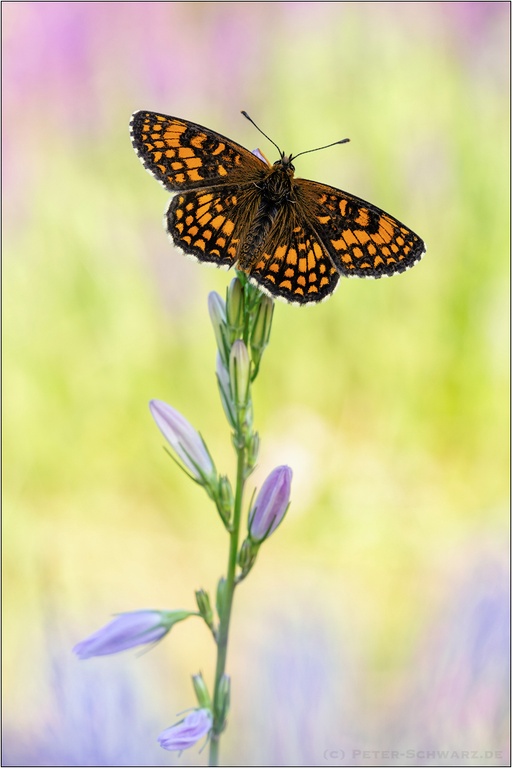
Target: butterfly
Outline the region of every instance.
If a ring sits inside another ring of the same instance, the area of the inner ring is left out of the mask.
[[[379,208],[353,195],[327,185],[295,177],[293,161],[298,155],[285,155],[275,143],[281,157],[272,166],[261,153],[256,154],[216,132],[184,119],[143,110],[134,113],[130,124],[133,147],[147,170],[174,196],[166,212],[166,228],[175,245],[197,260],[228,268],[235,266],[269,295],[300,305],[323,300],[332,294],[341,276],[378,278],[406,270],[418,262],[425,250],[424,243],[413,231]]]

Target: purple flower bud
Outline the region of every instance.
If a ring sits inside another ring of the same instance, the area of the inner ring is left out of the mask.
[[[253,541],[260,543],[265,539],[275,530],[282,520],[289,506],[292,474],[291,468],[287,466],[279,466],[273,470],[264,482],[250,510],[248,527],[250,536]]]
[[[224,301],[220,295],[214,291],[211,291],[208,296],[208,308],[211,320],[214,326],[225,323],[226,319],[226,306]]]
[[[213,721],[211,713],[208,709],[197,709],[190,713],[181,721],[168,728],[159,735],[158,742],[164,749],[180,751],[191,747],[199,741],[204,736],[208,734],[211,729]]]
[[[236,427],[236,415],[232,398],[229,372],[224,365],[220,353],[217,353],[216,366],[216,370],[217,378],[221,400],[228,421],[234,429]]]
[[[270,166],[271,164],[260,149],[259,148],[256,148],[251,152],[266,164]]]
[[[139,610],[120,614],[108,624],[78,644],[73,649],[74,653],[81,659],[87,659],[92,657],[117,653],[138,645],[157,642],[169,631],[174,624],[193,614],[187,611],[173,611]]]
[[[175,452],[197,481],[204,483],[213,480],[216,476],[215,470],[212,460],[200,435],[180,413],[164,402],[159,400],[151,400],[150,405],[150,410],[158,427]]]

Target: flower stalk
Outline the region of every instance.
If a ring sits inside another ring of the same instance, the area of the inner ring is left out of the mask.
[[[198,707],[160,734],[158,740],[163,749],[180,751],[196,744],[204,737],[209,741],[209,766],[218,766],[220,738],[227,725],[231,695],[230,677],[226,672],[230,628],[235,590],[255,564],[259,549],[282,521],[288,508],[292,473],[289,467],[278,467],[269,474],[258,494],[253,493],[247,516],[247,532],[240,546],[245,486],[256,464],[260,445],[259,435],[253,428],[252,385],[259,371],[264,351],[269,342],[274,303],[250,283],[245,274],[238,272],[228,288],[225,302],[216,292],[208,297],[208,308],[217,345],[216,376],[222,406],[231,430],[232,443],[236,453],[236,478],[233,486],[227,476],[218,473],[211,455],[203,438],[182,414],[161,400],[151,400],[150,407],[152,416],[170,448],[169,455],[192,480],[204,489],[213,502],[229,538],[226,572],[218,581],[214,611],[207,591],[198,588],[195,593],[197,611],[136,611],[118,616],[108,625],[77,645],[74,650],[80,658],[116,653],[139,645],[154,643],[163,638],[175,624],[193,615],[201,618],[215,641],[217,654],[212,694],[200,673],[191,676]]]
[[[255,562],[257,551],[262,542],[279,524],[288,505],[291,470],[287,476],[288,495],[283,509],[283,487],[276,492],[281,506],[274,504],[274,510],[267,514],[269,529],[259,541],[239,548],[241,522],[245,484],[255,466],[259,447],[259,436],[253,429],[251,386],[258,372],[264,350],[269,340],[273,309],[273,302],[252,286],[243,273],[238,273],[228,288],[225,313],[226,328],[219,327],[218,315],[211,320],[218,325],[214,327],[216,339],[224,345],[227,338],[231,346],[229,353],[229,366],[222,365],[225,355],[219,347],[217,362],[217,376],[222,403],[229,422],[233,430],[232,439],[237,456],[236,481],[226,577],[219,581],[217,596],[217,607],[219,618],[217,637],[217,655],[213,699],[213,723],[210,735],[209,766],[218,766],[220,736],[225,728],[230,701],[229,678],[226,674],[226,666],[230,625],[235,589]],[[216,300],[210,298],[210,306],[220,306],[220,297]],[[265,483],[273,488],[275,484],[270,476]],[[275,503],[276,494],[269,493]],[[282,472],[279,478],[282,485]],[[237,575],[237,565],[240,569]]]

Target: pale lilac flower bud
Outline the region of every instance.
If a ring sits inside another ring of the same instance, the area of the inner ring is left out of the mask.
[[[216,363],[216,373],[222,405],[228,421],[233,428],[236,428],[236,415],[231,392],[230,378],[229,373],[222,360],[220,353],[218,353]]]
[[[210,292],[208,299],[208,309],[216,340],[218,349],[223,361],[228,365],[230,346],[228,340],[228,335],[226,323],[226,309],[225,302],[217,292]]]
[[[165,402],[153,399],[150,403],[150,409],[157,426],[183,463],[197,481],[203,484],[209,483],[217,477],[212,460],[200,435],[181,414]]]
[[[250,364],[248,352],[245,344],[242,340],[238,340],[233,343],[230,356],[229,368],[231,387],[234,403],[238,408],[242,408],[247,405],[249,393],[250,373]]]
[[[248,528],[251,539],[259,544],[275,530],[282,520],[289,506],[292,474],[291,468],[287,466],[280,466],[273,470],[264,482],[250,510]]]
[[[209,733],[211,729],[213,721],[211,713],[208,709],[197,709],[190,713],[181,721],[168,728],[159,735],[158,742],[164,749],[180,751],[191,747],[198,742],[201,738]]]
[[[267,159],[265,156],[259,148],[256,148],[251,152],[266,164],[266,165],[270,165],[269,161]]]
[[[76,645],[73,649],[74,653],[81,659],[87,659],[92,657],[117,653],[138,645],[156,642],[166,635],[173,625],[193,614],[187,611],[173,611],[139,610],[120,614],[107,625]]]

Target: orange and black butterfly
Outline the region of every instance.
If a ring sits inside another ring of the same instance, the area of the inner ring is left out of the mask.
[[[167,229],[176,245],[197,260],[225,267],[235,266],[270,295],[298,304],[321,301],[333,292],[341,275],[378,278],[406,270],[415,264],[425,251],[424,243],[416,234],[387,213],[355,196],[323,184],[294,177],[293,157],[280,151],[280,159],[273,164],[220,134],[187,120],[147,111],[134,113],[130,126],[133,145],[144,166],[169,191],[175,193],[166,214]]]

